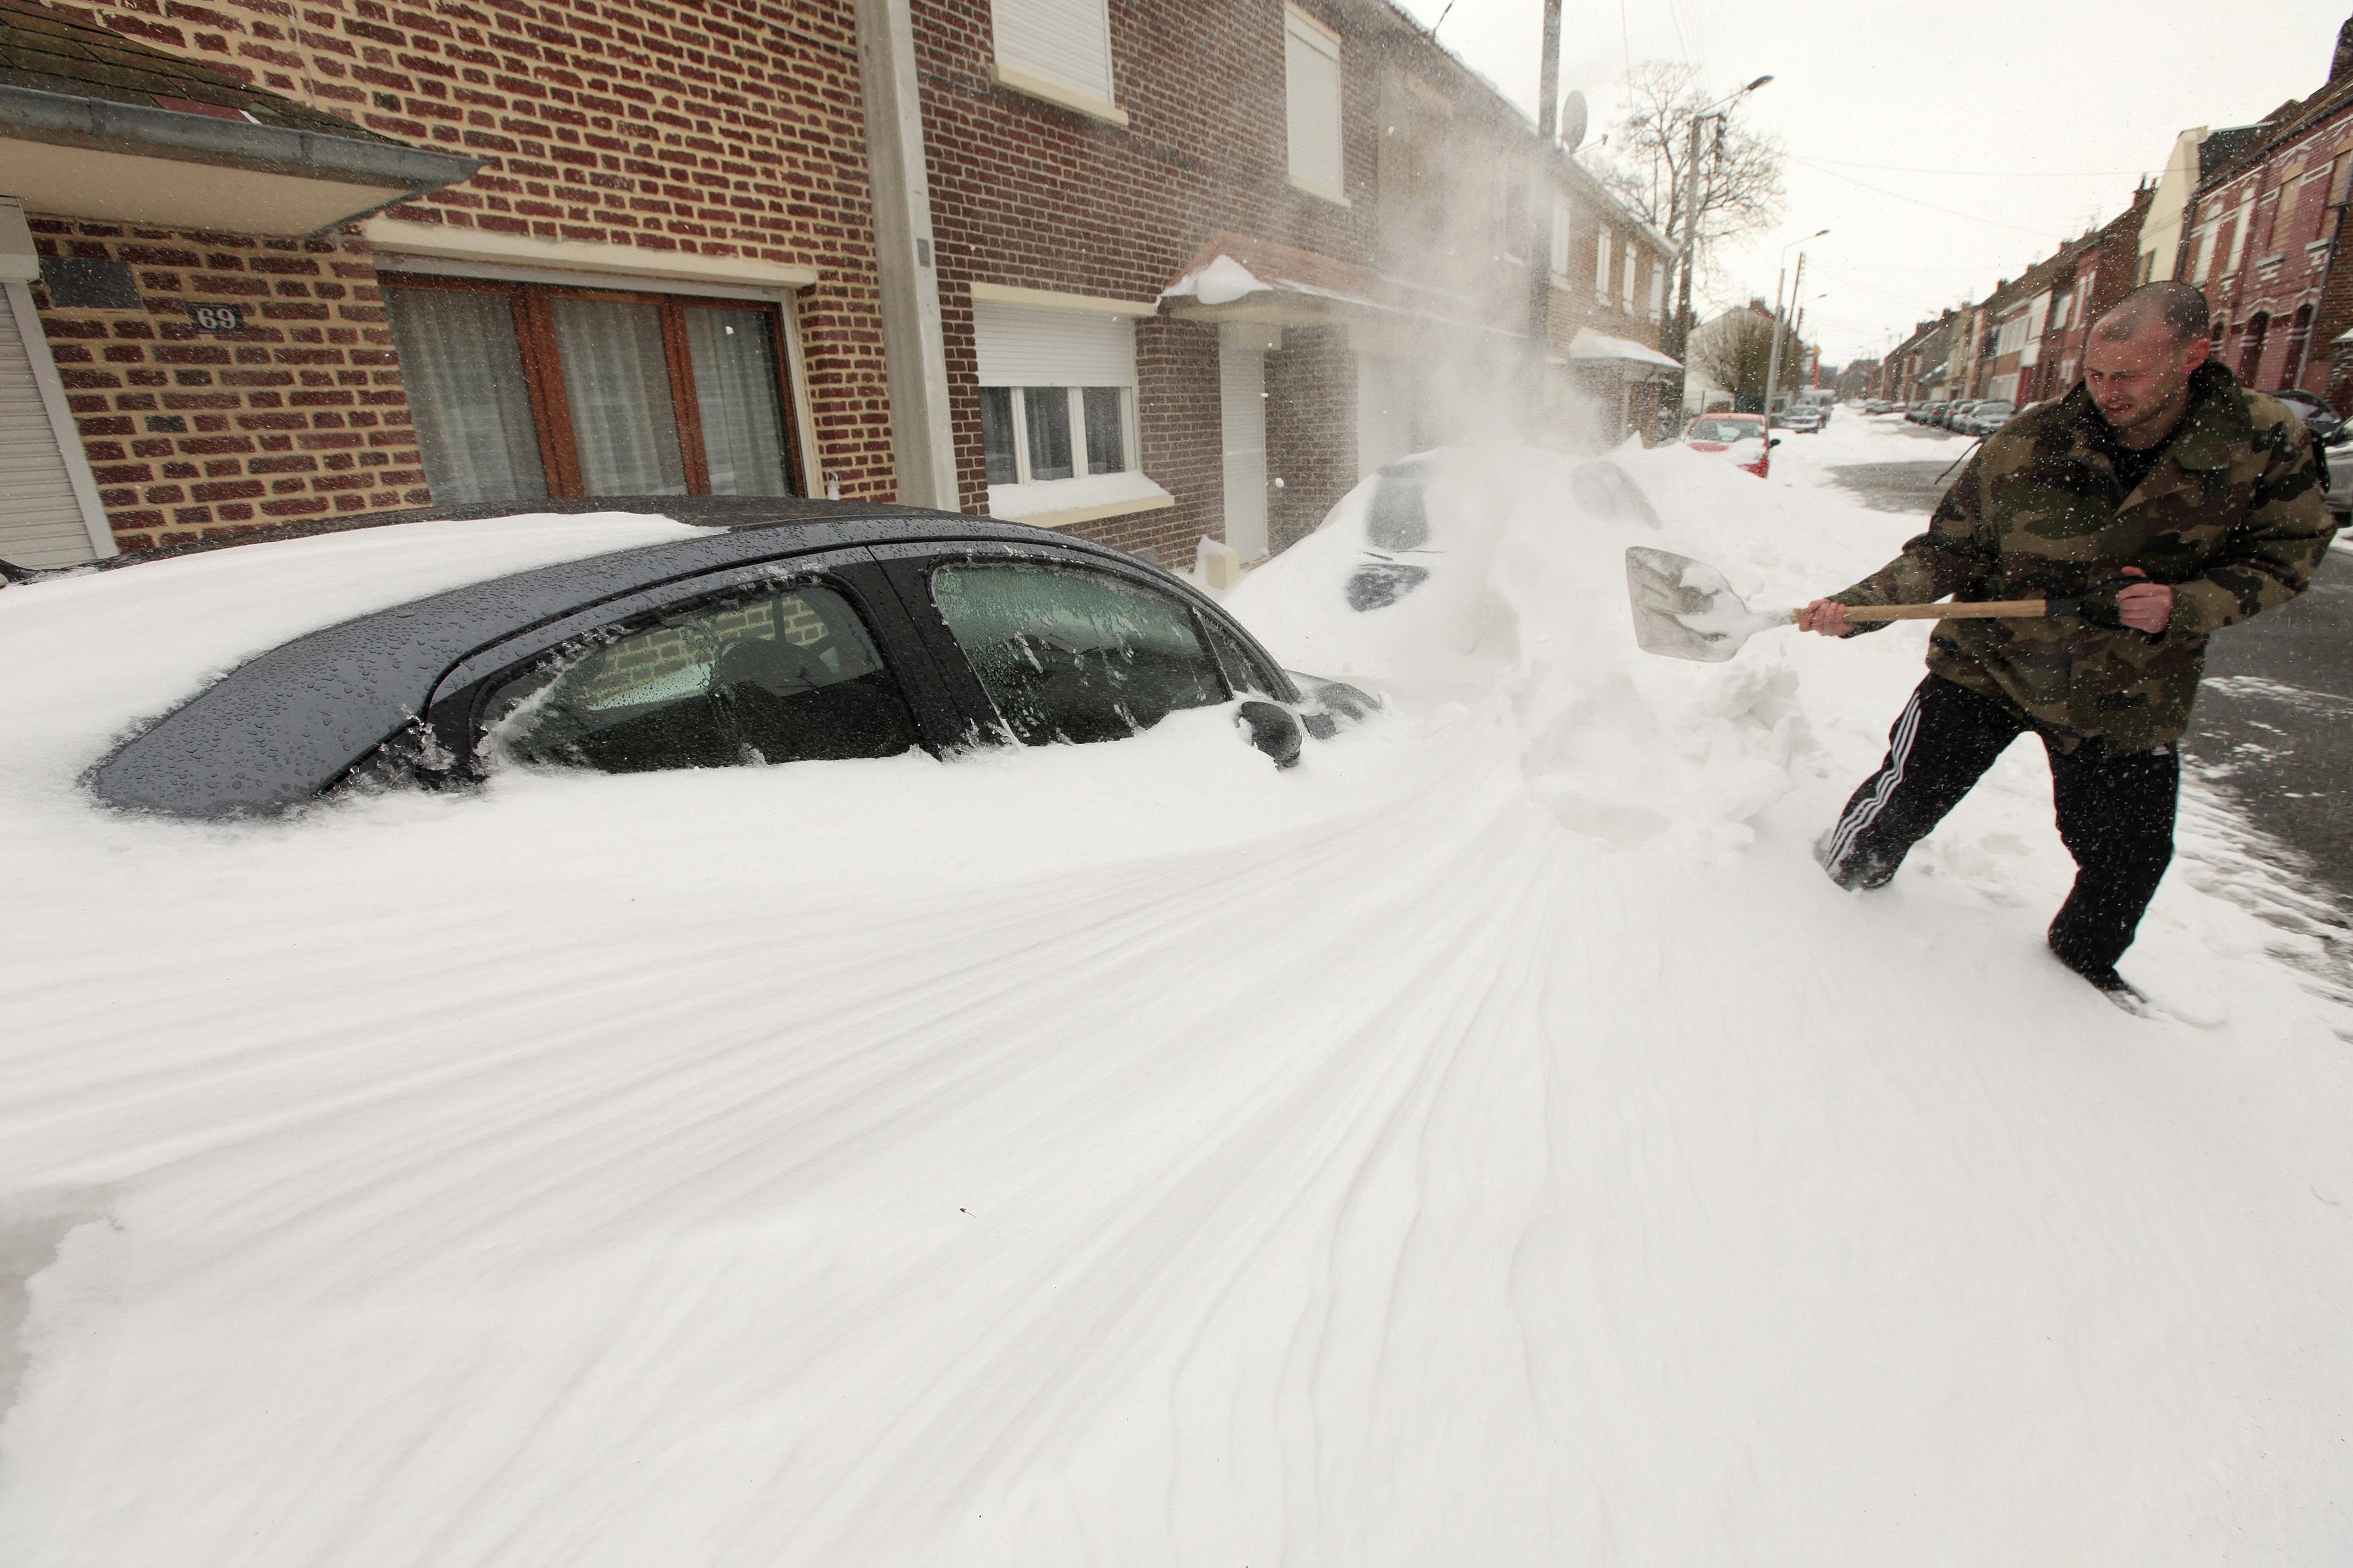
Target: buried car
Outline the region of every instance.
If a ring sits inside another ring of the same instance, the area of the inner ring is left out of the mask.
[[[1176,578],[1121,551],[1029,527],[918,509],[768,500],[681,500],[554,502],[554,511],[691,513],[701,527],[683,537],[499,575],[307,631],[248,659],[121,744],[90,773],[91,790],[111,805],[199,819],[281,814],[356,782],[479,780],[497,760],[621,773],[948,752],[986,743],[1093,742],[1137,734],[1176,710],[1231,703],[1249,741],[1289,766],[1307,735],[1327,736],[1373,704],[1353,687],[1293,679],[1219,606]]]
[[[1769,472],[1770,447],[1778,444],[1778,437],[1768,437],[1763,416],[1744,414],[1713,414],[1694,420],[1685,431],[1684,445],[1702,452],[1731,452],[1736,465],[1763,479]],[[1751,439],[1760,443],[1753,451],[1741,444]]]

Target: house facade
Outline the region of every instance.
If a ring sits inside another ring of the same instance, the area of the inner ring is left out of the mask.
[[[326,525],[588,495],[804,494],[919,501],[1062,526],[1182,565],[1204,535],[1261,555],[1303,531],[1365,471],[1407,451],[1508,428],[1532,440],[1601,442],[1646,426],[1675,364],[1656,351],[1669,246],[1387,0],[1212,0],[1179,25],[1146,0],[814,0],[782,12],[734,4],[410,7],[338,0],[291,14],[273,0],[159,9],[145,0],[0,0],[0,79],[79,102],[87,125],[42,128],[0,104],[0,272],[11,290],[0,389],[32,400],[53,439],[44,563],[290,522]],[[347,148],[340,185],[290,164],[269,177],[332,199],[255,197],[256,128]],[[163,125],[127,186],[76,179],[76,161],[121,155],[125,115]],[[1530,353],[1530,302],[1545,276],[1546,347]]]
[[[164,15],[127,4],[72,11],[6,0],[12,61],[45,37],[55,41],[55,88],[100,104],[220,123],[269,120],[443,157],[450,170],[330,211],[262,202],[220,182],[221,162],[161,160],[142,192],[97,195],[46,171],[69,150],[52,141],[0,165],[0,186],[16,184],[37,254],[37,313],[114,543],[135,549],[250,527],[597,494],[895,494],[875,279],[857,34],[849,5],[632,12],[562,0],[532,12],[341,5],[294,15],[265,0]],[[132,66],[147,73],[134,91],[114,86]]]
[[[2353,21],[2338,37],[2328,81],[2308,99],[2284,106],[2212,169],[2198,189],[2189,219],[2189,254],[2181,278],[2203,289],[2211,310],[2215,355],[2246,385],[2263,389],[2296,388],[2341,399],[2349,391],[2329,351],[2334,340],[2353,326],[2353,279],[2337,278],[2335,266],[2353,164]]]

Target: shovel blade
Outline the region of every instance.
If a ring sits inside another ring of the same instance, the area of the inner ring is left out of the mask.
[[[1783,624],[1783,618],[1750,611],[1721,573],[1701,562],[1657,549],[1630,546],[1624,556],[1637,646],[1648,653],[1694,661],[1719,662],[1728,661],[1755,632]]]

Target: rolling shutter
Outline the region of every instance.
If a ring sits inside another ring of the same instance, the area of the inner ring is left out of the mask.
[[[1324,28],[1293,7],[1285,7],[1289,171],[1293,178],[1318,192],[1337,197],[1343,194],[1340,42]]]
[[[1113,98],[1106,0],[993,0],[996,54],[999,62],[1085,92],[1108,103]]]
[[[975,334],[979,384],[985,386],[1134,386],[1135,377],[1133,322],[1123,317],[974,302]]]
[[[79,449],[69,454],[61,443],[62,399],[54,420],[39,372],[47,368],[47,352],[25,284],[9,280],[0,301],[0,559],[30,567],[62,567],[90,561],[100,555],[84,502],[95,509],[96,499]]]

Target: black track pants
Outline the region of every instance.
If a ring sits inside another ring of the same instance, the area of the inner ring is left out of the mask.
[[[2051,947],[2065,962],[2081,971],[2111,968],[2127,948],[2172,857],[2179,764],[2174,749],[2111,754],[2096,737],[2068,752],[2006,705],[1932,674],[1921,683],[1890,732],[1890,748],[1881,768],[1856,791],[1820,850],[1826,870],[1846,886],[1876,887],[1891,878],[1909,849],[1952,809],[2003,751],[2021,733],[2035,732],[2043,742],[2052,771],[2057,826],[2079,869],[2073,889],[2049,930]]]

